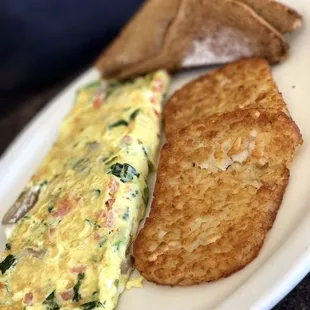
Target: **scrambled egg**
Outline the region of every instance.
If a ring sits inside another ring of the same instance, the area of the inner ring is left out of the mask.
[[[143,282],[144,278],[141,276],[134,278],[129,280],[126,284],[126,289],[128,290],[132,288],[143,288]]]
[[[164,70],[146,76],[122,83],[112,82],[107,85],[100,81],[94,83],[80,90],[77,94],[75,105],[62,124],[58,139],[16,203],[6,216],[7,223],[17,224],[8,240],[0,265],[0,308],[25,310],[40,309],[56,310],[60,309],[112,309],[116,306],[119,296],[125,288],[133,263],[129,248],[135,238],[138,225],[144,214],[148,198],[147,179],[150,167],[154,167],[159,147],[161,104],[170,79]]]

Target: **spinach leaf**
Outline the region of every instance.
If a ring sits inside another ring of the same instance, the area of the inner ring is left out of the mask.
[[[90,226],[94,226],[95,228],[96,229],[101,228],[101,224],[100,226],[99,224],[95,222],[90,219],[86,219],[84,220],[88,222]]]
[[[6,243],[5,248],[6,251],[11,250],[11,244],[10,243]]]
[[[74,295],[72,299],[72,301],[77,302],[81,299],[81,295],[79,294],[79,290],[82,283],[82,281],[85,277],[85,273],[79,273],[78,276],[78,280],[75,286],[73,287]]]
[[[133,179],[135,175],[138,179],[140,175],[134,167],[129,164],[125,163],[124,164],[116,163],[117,164],[113,164],[110,168],[109,174],[112,174],[117,177],[120,178],[121,182],[125,183],[129,181],[133,180]]]
[[[107,101],[108,97],[110,97],[122,84],[120,82],[116,81],[112,81],[106,86],[105,91],[106,97],[105,97]]]
[[[130,121],[133,121],[137,116],[140,111],[140,109],[136,109],[135,111],[130,114]]]
[[[95,189],[93,190],[98,198],[99,195],[100,197],[101,191],[100,189]]]
[[[47,306],[47,310],[59,310],[60,308],[60,307],[57,303],[57,301],[55,295],[55,291],[54,291],[48,295],[43,303],[43,304]]]
[[[114,123],[109,125],[109,129],[111,129],[115,127],[124,126],[128,126],[128,122],[124,120],[120,120]]]
[[[124,213],[122,218],[125,220],[128,220],[129,218],[129,207],[127,207],[125,213]]]
[[[119,250],[120,246],[122,243],[122,241],[120,240],[118,241],[117,241],[112,245],[117,249],[115,250]]]
[[[12,267],[14,267],[16,265],[17,261],[16,257],[14,255],[10,254],[0,263],[0,270],[2,273],[3,274]]]
[[[106,242],[106,238],[104,237],[102,237],[99,243],[99,248],[103,248],[102,247],[105,243]]]
[[[93,301],[82,304],[81,307],[84,310],[89,310],[96,309],[94,308],[101,306],[99,307],[105,308],[105,302],[103,303],[99,302],[101,301],[95,300],[97,301]]]
[[[92,82],[91,82],[78,90],[79,91],[87,90],[93,88],[99,87],[101,85],[101,81],[100,80],[96,80]]]
[[[144,154],[147,159],[148,159],[148,154],[144,146],[142,146],[142,149]]]

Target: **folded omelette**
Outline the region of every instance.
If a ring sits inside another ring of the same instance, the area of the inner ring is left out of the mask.
[[[148,198],[147,178],[150,168],[155,166],[160,136],[161,118],[161,104],[169,82],[169,77],[165,71],[158,71],[149,75],[122,83],[114,81],[107,84],[100,81],[93,83],[78,91],[74,107],[63,122],[56,142],[27,185],[24,191],[4,217],[3,224],[13,227],[0,263],[0,308],[9,309],[45,309],[49,310],[66,309],[113,309],[117,303],[118,298],[124,289],[133,265],[130,247],[136,236],[138,225],[143,216]]]

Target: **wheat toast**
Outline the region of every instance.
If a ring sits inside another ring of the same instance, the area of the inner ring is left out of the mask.
[[[160,68],[164,68],[171,71],[176,71],[184,68],[225,63],[246,57],[264,57],[271,63],[276,63],[286,58],[288,50],[288,44],[283,35],[267,22],[251,8],[242,2],[234,0],[225,0],[211,1],[205,0],[198,2],[194,0],[172,1],[168,11],[161,9],[168,4],[163,0],[152,0],[147,2],[121,33],[103,53],[99,58],[96,65],[98,69],[102,71],[103,76],[124,79]],[[157,14],[163,14],[162,18],[158,18]]]

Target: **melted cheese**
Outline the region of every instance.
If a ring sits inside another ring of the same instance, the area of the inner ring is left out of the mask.
[[[110,84],[106,87],[100,82],[80,90],[77,94],[76,102],[72,110],[61,125],[59,136],[53,147],[27,186],[25,191],[40,187],[38,199],[34,207],[19,221],[8,240],[9,247],[3,254],[0,266],[4,272],[0,277],[0,306],[9,309],[90,309],[113,309],[117,303],[119,295],[125,288],[132,267],[130,263],[129,248],[136,235],[138,225],[144,214],[147,198],[147,186],[146,182],[150,167],[155,165],[159,143],[161,105],[169,80],[165,71],[159,71],[153,74],[122,84],[118,83]]]

